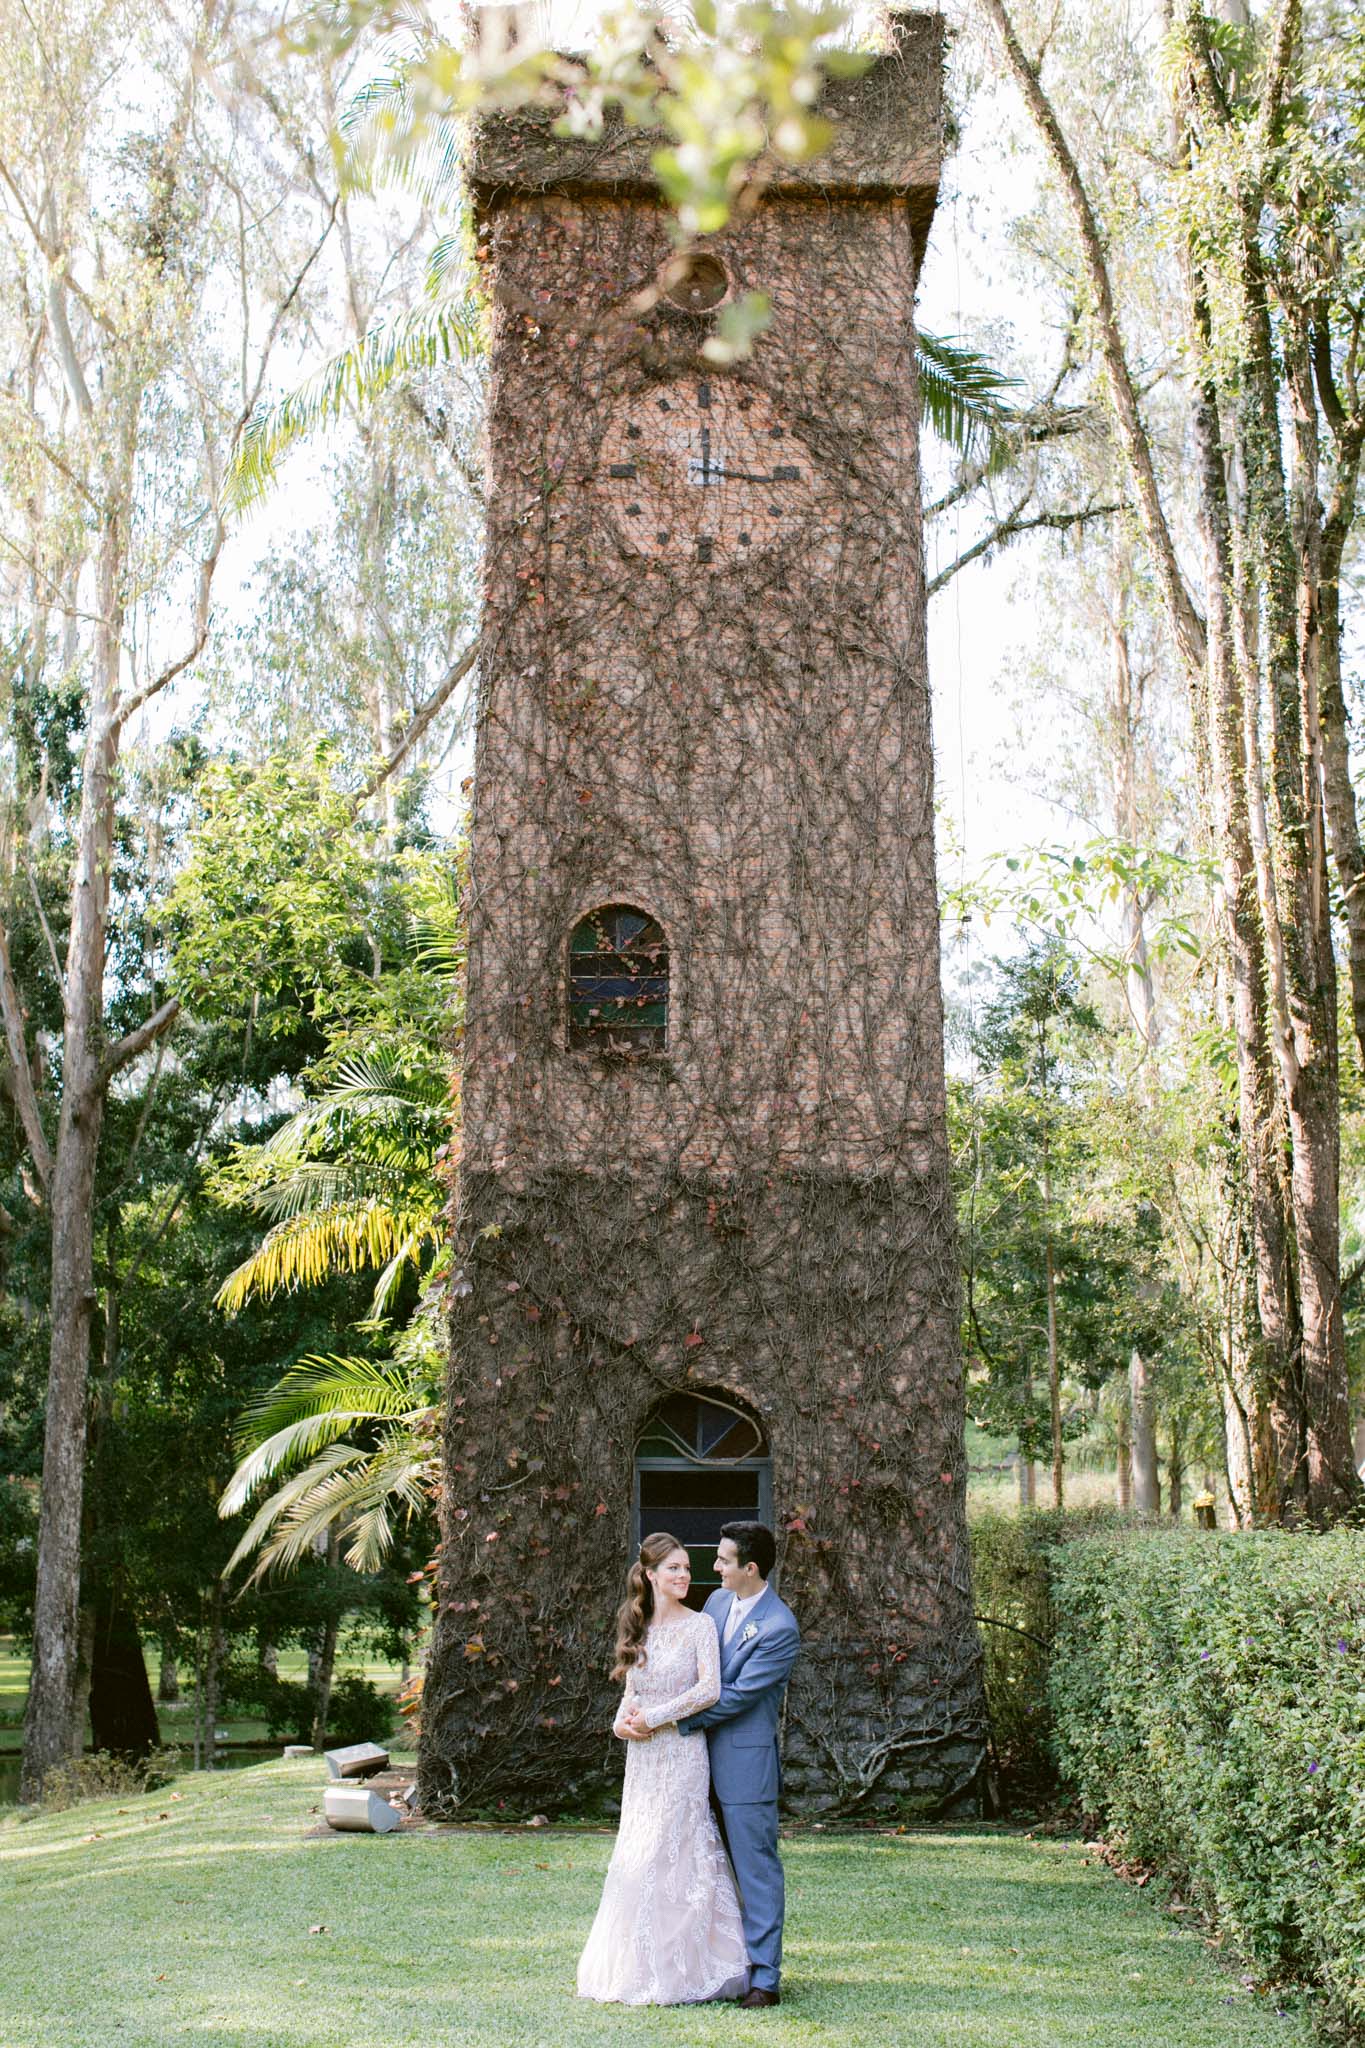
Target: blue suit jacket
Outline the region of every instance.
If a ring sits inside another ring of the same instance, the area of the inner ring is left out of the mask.
[[[713,1705],[679,1723],[681,1733],[708,1732],[712,1785],[722,1805],[776,1802],[780,1787],[778,1724],[782,1698],[801,1643],[797,1619],[769,1585],[729,1644],[721,1643],[721,1694]],[[710,1596],[705,1609],[722,1637],[733,1597],[722,1588]]]

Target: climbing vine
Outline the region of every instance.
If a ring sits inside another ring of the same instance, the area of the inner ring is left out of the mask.
[[[663,211],[608,160],[564,162],[533,122],[506,118],[478,159],[479,244],[492,304],[489,551],[469,897],[469,969],[443,1567],[424,1713],[422,1801],[435,1814],[500,1797],[542,1804],[579,1793],[614,1770],[609,1625],[631,1550],[632,1455],[650,1413],[670,1392],[715,1390],[751,1404],[771,1440],[784,1593],[800,1614],[806,1647],[789,1695],[785,1753],[789,1795],[837,1811],[908,1798],[939,1806],[968,1788],[982,1757],[980,1661],[967,1576],[954,1235],[945,1132],[911,306],[929,195],[907,167],[904,96],[923,101],[925,67],[890,57],[869,75],[860,148],[829,182],[785,186],[706,244],[724,287],[688,290]],[[662,1050],[571,1044],[567,1012],[569,936],[587,914],[627,903],[657,922],[669,950],[668,1024]],[[772,308],[761,346],[727,367],[705,352],[725,296],[758,291]]]

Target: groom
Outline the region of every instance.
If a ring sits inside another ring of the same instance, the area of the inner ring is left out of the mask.
[[[715,1563],[721,1585],[705,1605],[721,1637],[721,1693],[714,1705],[678,1724],[683,1735],[708,1732],[713,1799],[741,1892],[743,1929],[751,1967],[750,1988],[738,2003],[749,2009],[778,2005],[785,1883],[778,1851],[778,1798],[780,1787],[778,1721],[783,1694],[801,1644],[796,1618],[768,1583],[777,1552],[773,1532],[758,1522],[736,1521],[723,1525]]]

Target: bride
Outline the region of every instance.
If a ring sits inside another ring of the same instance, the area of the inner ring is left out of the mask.
[[[688,1553],[671,1535],[647,1536],[628,1575],[626,1599],[618,1613],[615,1678],[626,1683],[612,1732],[628,1742],[620,1827],[597,1916],[578,1966],[577,1986],[580,1997],[630,2005],[688,2003],[741,1997],[748,1986],[748,1968],[735,1883],[709,1802],[708,1744],[681,1736],[675,1722],[712,1704],[720,1694],[720,1645],[713,1621],[683,1604],[691,1580]],[[646,1733],[627,1721],[632,1708],[639,1708]]]

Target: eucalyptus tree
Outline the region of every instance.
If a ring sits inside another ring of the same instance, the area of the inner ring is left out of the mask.
[[[1361,41],[1333,7],[1278,0],[1263,19],[1228,25],[1193,0],[1172,0],[1159,48],[1066,13],[1048,16],[1046,64],[1028,50],[1038,28],[1007,0],[980,0],[1043,152],[1071,233],[1073,263],[1155,585],[1193,698],[1197,760],[1221,873],[1220,939],[1238,1082],[1239,1155],[1255,1280],[1256,1328],[1239,1348],[1225,1398],[1234,1488],[1248,1517],[1303,1513],[1322,1521],[1359,1505],[1363,1490],[1352,1457],[1340,1287],[1338,1038],[1328,852],[1334,842],[1354,955],[1362,904],[1348,760],[1332,738],[1341,655],[1339,562],[1354,519],[1365,406],[1358,375],[1365,283],[1359,259]],[[1114,244],[1122,238],[1131,262],[1137,223],[1151,252],[1175,247],[1186,433],[1200,571],[1192,570],[1181,524],[1183,478],[1162,461],[1118,281]],[[1141,102],[1143,128],[1127,156],[1095,123],[1096,34],[1111,36],[1099,59]]]
[[[140,963],[141,1015],[121,1029],[111,1029],[111,878],[121,754],[135,730],[165,728],[161,705],[203,652],[228,532],[222,482],[235,435],[263,393],[273,357],[288,338],[333,223],[334,198],[320,178],[326,124],[307,81],[259,94],[237,59],[244,41],[273,27],[268,14],[199,3],[111,2],[0,13],[0,288],[7,356],[0,480],[3,601],[17,657],[0,847],[0,1005],[5,1029],[6,1084],[23,1131],[33,1200],[45,1210],[50,1234],[50,1341],[33,1655],[22,1789],[30,1797],[76,1738],[77,1618],[89,1355],[95,1312],[92,1202],[109,1090],[157,1049],[178,1018],[154,955]],[[65,807],[56,760],[18,739],[24,708],[55,697],[72,705]],[[42,957],[23,982],[10,935],[36,903]],[[50,975],[57,1008],[50,1036],[35,1033],[34,981]],[[39,856],[50,856],[60,882],[46,900],[35,879]]]

